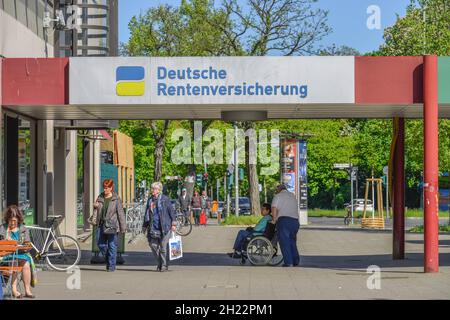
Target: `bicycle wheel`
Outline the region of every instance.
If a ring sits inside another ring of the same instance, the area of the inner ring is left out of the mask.
[[[181,236],[186,236],[190,234],[192,230],[192,224],[190,220],[183,215],[178,215],[176,216],[177,224],[177,228],[176,233]]]
[[[71,269],[76,266],[79,262],[81,258],[81,250],[78,241],[71,237],[66,235],[62,235],[51,240],[48,245],[45,251],[46,258],[46,262],[53,270],[60,271],[66,271]]]

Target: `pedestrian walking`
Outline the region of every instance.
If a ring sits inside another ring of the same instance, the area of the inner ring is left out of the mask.
[[[104,191],[99,195],[94,205],[94,208],[97,214],[93,220],[93,224],[97,227],[97,244],[106,261],[106,270],[109,272],[114,272],[116,268],[116,264],[118,243],[118,233],[126,234],[126,219],[121,199],[114,191],[114,183],[112,179],[105,179],[103,182],[103,187]]]
[[[157,261],[157,271],[163,272],[168,270],[169,265],[168,250],[168,243],[171,236],[171,232],[176,232],[176,214],[169,197],[165,196],[162,192],[163,186],[161,182],[154,182],[151,186],[151,195],[148,200],[145,213],[144,223],[143,227],[147,232],[147,236],[150,247]]]
[[[203,190],[202,193],[201,199],[201,203],[202,211],[206,214],[204,215],[209,216],[210,206],[211,208],[210,200],[208,196],[207,195],[205,190]]]
[[[189,218],[190,212],[191,200],[189,196],[188,197],[186,188],[183,188],[178,200],[180,207],[181,212],[182,212],[186,219],[187,221]]]
[[[202,210],[202,199],[199,195],[198,191],[195,191],[191,202],[192,206],[192,209],[194,217],[195,225],[198,226],[199,224],[200,215]]]
[[[272,223],[276,223],[278,238],[284,261],[283,267],[299,266],[300,259],[296,241],[297,241],[297,234],[299,230],[299,211],[297,199],[294,194],[288,191],[286,184],[282,184],[277,187],[276,194],[272,202],[272,217],[273,215]]]

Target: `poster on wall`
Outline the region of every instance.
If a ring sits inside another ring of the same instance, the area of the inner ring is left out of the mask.
[[[295,172],[292,172],[288,173],[284,173],[283,178],[283,183],[287,185],[288,191],[293,193],[295,194],[296,187],[295,184],[296,181]]]
[[[291,139],[289,140],[285,140],[283,144],[282,155],[282,182],[288,186],[288,191],[294,193],[297,197],[297,161],[297,140]]]

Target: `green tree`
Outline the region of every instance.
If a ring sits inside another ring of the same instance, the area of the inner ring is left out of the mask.
[[[385,43],[381,45],[380,49],[376,54],[380,55],[395,56],[434,54],[445,56],[450,55],[450,4],[448,0],[412,0],[407,9],[406,17],[397,17],[396,23],[392,26],[385,29],[384,34]]]
[[[381,45],[378,51],[371,53],[371,55],[388,56],[412,56],[430,54],[445,56],[450,55],[450,2],[446,0],[412,0],[404,17],[397,17],[395,24],[385,29],[384,34],[385,43]],[[407,202],[411,199],[408,195],[414,195],[416,199],[420,197],[418,186],[421,182],[423,166],[423,120],[407,120],[405,128],[405,154],[406,160],[405,165],[407,189]],[[439,164],[441,172],[450,170],[450,120],[442,118],[439,122]],[[418,205],[418,201],[406,205],[411,206]]]
[[[339,47],[334,44],[333,45],[328,47],[324,49],[320,49],[318,53],[318,55],[323,56],[361,56],[361,53],[357,50],[351,47],[345,45],[339,46]]]
[[[330,33],[331,29],[327,24],[327,11],[320,9],[314,9],[313,5],[318,0],[247,0],[244,5],[235,0],[223,0],[222,4],[227,16],[231,23],[226,24],[223,30],[232,48],[240,49],[243,55],[254,56],[276,55],[291,56],[317,53],[317,42]],[[251,164],[247,162],[247,175],[249,182],[249,191],[252,213],[257,216],[260,212],[260,203],[259,182],[256,164]],[[245,131],[256,128],[256,123],[251,121],[238,122],[238,126]],[[249,151],[247,147],[246,152],[249,156]]]
[[[211,28],[211,24],[218,25],[225,27],[228,23],[226,14],[222,11],[214,8],[212,2],[205,0],[182,0],[180,7],[172,7],[167,5],[151,8],[145,13],[132,18],[129,24],[130,38],[128,42],[122,46],[122,54],[129,56],[197,56],[220,55],[231,55],[235,53],[229,46],[224,45],[226,41],[225,36],[218,28]],[[153,181],[161,180],[162,176],[163,156],[166,144],[166,139],[170,122],[169,120],[137,121],[135,125],[150,132],[155,142],[154,151],[154,166]]]

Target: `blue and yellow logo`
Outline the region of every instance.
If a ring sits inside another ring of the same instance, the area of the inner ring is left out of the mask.
[[[116,91],[118,96],[143,96],[145,92],[145,80],[144,82],[145,75],[145,71],[144,67],[136,66],[121,66],[116,69],[116,81],[117,83],[116,87]]]

